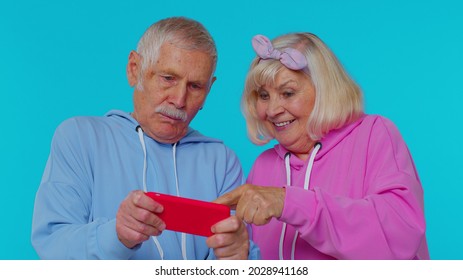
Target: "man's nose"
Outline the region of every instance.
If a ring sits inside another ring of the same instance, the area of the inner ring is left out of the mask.
[[[185,107],[186,106],[187,94],[187,85],[182,83],[179,83],[175,88],[173,92],[172,92],[169,100],[171,104],[173,104],[177,109],[181,109]]]

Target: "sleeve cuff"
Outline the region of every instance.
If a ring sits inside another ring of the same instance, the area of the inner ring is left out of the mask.
[[[310,190],[306,190],[302,188],[291,186],[285,186],[286,192],[283,210],[281,216],[278,220],[292,225],[296,227],[307,225],[313,222],[315,216],[317,204],[316,198],[314,192]]]
[[[127,248],[118,238],[116,230],[116,221],[117,220],[113,219],[99,226],[97,230],[97,240],[98,244],[103,256],[108,259],[125,260],[129,259],[142,245],[138,245],[133,248]]]

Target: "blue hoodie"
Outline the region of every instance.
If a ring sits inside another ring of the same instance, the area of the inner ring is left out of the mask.
[[[121,203],[132,190],[142,189],[146,184],[146,190],[207,201],[211,201],[243,183],[243,178],[241,166],[236,155],[219,140],[209,138],[190,128],[186,136],[175,145],[159,143],[141,132],[137,132],[138,122],[125,112],[111,111],[103,117],[77,117],[64,121],[57,129],[53,138],[50,154],[36,198],[32,226],[32,243],[40,258],[47,259],[160,259],[163,251],[163,259],[182,259],[182,253],[186,254],[187,259],[214,259],[213,250],[206,246],[204,237],[186,234],[186,242],[182,250],[182,234],[166,230],[156,239],[160,247],[155,244],[156,238],[152,238],[131,249],[124,246],[118,239],[116,232],[116,214]],[[259,249],[251,244],[249,259],[259,258]]]

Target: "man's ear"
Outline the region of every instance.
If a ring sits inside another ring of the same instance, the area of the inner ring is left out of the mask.
[[[214,76],[212,79],[211,86],[212,88],[212,84],[216,81],[217,78]]]
[[[133,51],[131,51],[129,55],[127,67],[126,72],[127,70],[127,75],[128,81],[130,86],[133,87],[138,83],[139,71],[141,71],[141,65],[140,56],[137,52]]]
[[[209,87],[207,92],[207,96],[208,95],[212,87],[212,86],[216,80],[216,77],[215,76],[211,78],[211,83],[210,81]],[[199,109],[200,110],[202,110],[206,101],[206,98],[203,102],[203,103]]]
[[[216,79],[215,75],[214,77],[212,77],[209,87],[208,92],[211,90],[212,86],[216,80]]]

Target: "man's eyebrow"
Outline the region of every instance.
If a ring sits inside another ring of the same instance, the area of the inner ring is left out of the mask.
[[[167,70],[158,71],[158,74],[163,75],[178,76],[175,72],[175,71],[167,69]]]
[[[203,86],[207,85],[209,82],[209,80],[205,81],[195,80],[189,80],[191,81],[187,81],[191,84],[195,84]]]

